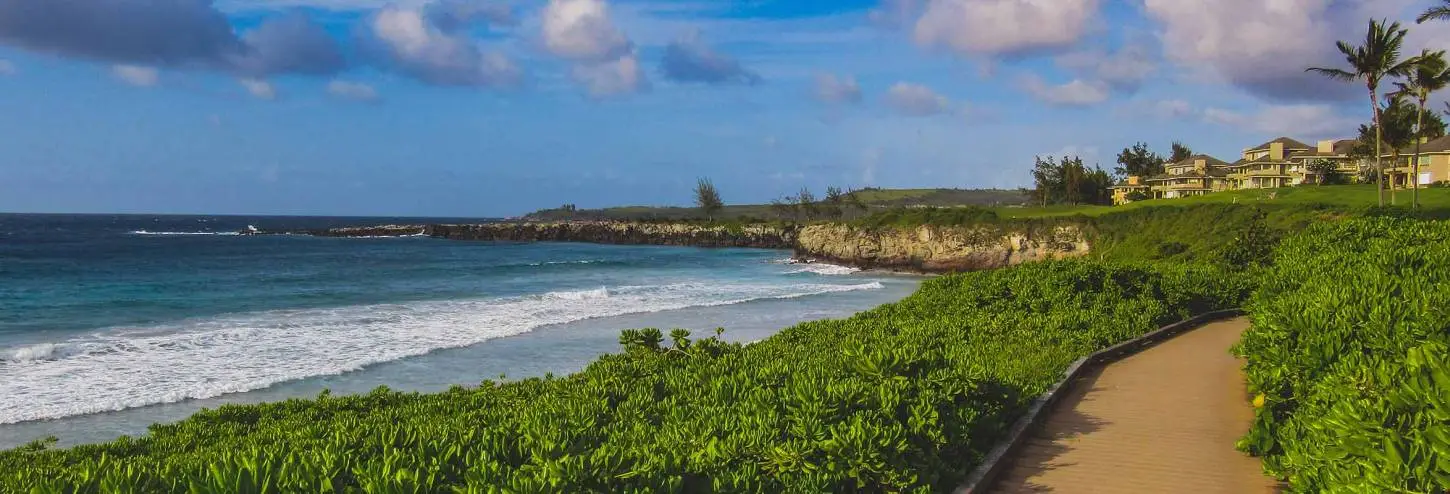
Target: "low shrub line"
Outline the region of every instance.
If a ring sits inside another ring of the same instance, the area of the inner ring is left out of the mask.
[[[1293,492],[1358,492],[1443,493],[1450,489],[1450,223],[1381,218],[1320,224],[1282,243],[1272,266],[1261,275],[1261,286],[1247,306],[1254,325],[1234,351],[1247,360],[1246,371],[1256,410],[1253,427],[1239,443],[1241,449],[1262,457],[1266,472],[1287,481]]]

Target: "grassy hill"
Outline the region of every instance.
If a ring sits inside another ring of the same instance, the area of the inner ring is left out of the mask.
[[[864,211],[849,207],[845,208],[848,217],[864,215],[872,211],[897,207],[941,207],[974,206],[992,207],[1024,204],[1028,198],[1020,191],[993,189],[883,189],[869,188],[849,193],[847,203],[859,202],[868,208]],[[539,210],[524,217],[531,220],[680,220],[701,219],[699,208],[674,206],[625,206],[600,209],[582,209],[572,210],[561,208]],[[746,205],[728,205],[717,215],[717,219],[729,220],[744,219],[777,219],[780,215],[767,204],[750,204]]]
[[[1272,189],[1254,189],[1219,192],[1191,198],[1146,200],[1120,206],[1074,205],[1003,207],[993,209],[1001,218],[1034,218],[1077,215],[1098,216],[1105,214],[1163,206],[1187,206],[1203,204],[1322,205],[1359,209],[1378,206],[1377,192],[1375,185],[1343,185],[1339,186],[1308,186]],[[1450,188],[1429,188],[1420,190],[1420,203],[1428,210],[1450,210]],[[1408,207],[1411,200],[1411,192],[1407,190],[1396,191],[1398,207]]]

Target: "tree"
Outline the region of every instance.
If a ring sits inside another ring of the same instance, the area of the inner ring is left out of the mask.
[[[724,205],[716,188],[710,179],[706,178],[699,178],[695,190],[695,204],[705,213],[706,217],[713,221],[714,215],[722,209]]]
[[[851,206],[859,211],[859,212],[864,213],[868,210],[868,207],[862,199],[860,194],[854,191],[847,193],[847,200]]]
[[[1030,193],[1035,201],[1045,206],[1051,204],[1110,204],[1112,177],[1099,167],[1088,168],[1079,157],[1064,156],[1060,161],[1050,157],[1037,157],[1033,172],[1035,187]]]
[[[1371,122],[1360,125],[1358,141],[1350,154],[1357,157],[1368,158],[1377,155],[1375,143],[1377,135],[1389,147],[1393,162],[1398,162],[1400,151],[1415,142],[1417,134],[1430,138],[1446,136],[1447,126],[1441,115],[1429,110],[1422,111],[1416,104],[1409,101],[1401,94],[1391,94],[1380,110],[1383,129]],[[1370,180],[1381,180],[1384,172],[1377,167],[1367,175]],[[1417,126],[1421,128],[1420,132],[1416,131]]]
[[[1193,156],[1193,151],[1187,146],[1180,142],[1176,141],[1172,143],[1172,151],[1170,159],[1170,163],[1178,163],[1187,160]]]
[[[1429,137],[1424,128],[1424,118],[1428,101],[1432,94],[1443,89],[1450,84],[1450,69],[1445,58],[1446,51],[1435,51],[1425,50],[1416,59],[1404,82],[1397,82],[1398,94],[1414,97],[1418,104],[1416,115],[1415,136],[1415,149],[1412,159],[1412,180],[1418,181],[1421,149],[1425,137]],[[1415,187],[1412,191],[1412,209],[1419,207],[1418,196],[1418,182]]]
[[[1363,46],[1356,46],[1344,41],[1337,42],[1337,48],[1344,56],[1352,71],[1335,68],[1310,67],[1305,71],[1318,73],[1335,80],[1350,82],[1363,79],[1369,93],[1376,131],[1380,129],[1381,116],[1378,87],[1383,78],[1406,75],[1413,60],[1405,61],[1399,59],[1407,31],[1397,22],[1385,27],[1385,21],[1371,20]],[[1375,167],[1377,172],[1380,207],[1384,205],[1384,193],[1382,151],[1383,137],[1377,131],[1375,142]]]
[[[798,209],[807,221],[814,219],[818,211],[815,197],[811,191],[804,186],[795,197]]]
[[[1118,176],[1141,176],[1145,177],[1157,175],[1163,173],[1164,158],[1150,150],[1146,143],[1140,142],[1129,148],[1125,148],[1118,156],[1117,162],[1120,166],[1113,170]]]
[[[1425,11],[1417,18],[1416,22],[1421,24],[1431,20],[1450,20],[1450,0],[1440,0],[1443,5],[1431,7]]]
[[[839,187],[832,186],[827,188],[826,193],[824,210],[827,216],[833,219],[839,219],[843,216],[846,199],[845,195]]]
[[[784,197],[772,200],[769,207],[772,212],[780,219],[796,218],[795,198],[788,196]]]
[[[1318,177],[1318,185],[1339,185],[1347,182],[1347,178],[1344,173],[1339,170],[1337,164],[1329,160],[1324,159],[1320,159],[1310,163],[1307,167],[1308,172]]]

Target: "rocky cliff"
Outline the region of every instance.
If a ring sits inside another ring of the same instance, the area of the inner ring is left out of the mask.
[[[701,225],[677,223],[640,223],[605,221],[571,221],[567,222],[509,222],[474,224],[432,225],[394,225],[340,228],[304,232],[312,235],[334,237],[369,237],[418,235],[457,240],[526,242],[546,241],[633,245],[659,245],[713,247],[743,247],[777,249],[792,249],[798,228],[763,225],[735,226]]]
[[[711,247],[744,247],[778,249],[789,249],[793,247],[797,228],[762,225],[736,226],[718,226],[672,223],[638,223],[605,221],[577,222],[533,222],[462,225],[433,225],[428,233],[433,237],[462,240],[503,241],[557,241],[631,245],[661,245]]]
[[[511,222],[446,225],[393,225],[308,231],[312,235],[339,237],[364,237],[421,235],[454,240],[526,242],[548,241],[632,245],[661,245],[707,247],[743,247],[794,250],[798,258],[869,268],[924,272],[942,272],[990,269],[1041,260],[1085,255],[1090,248],[1081,231],[1073,226],[1044,227],[1037,230],[1012,231],[992,226],[891,228],[867,229],[837,224],[786,227],[766,225],[720,226],[676,223],[642,223],[607,221],[570,221],[566,222]]]
[[[1048,259],[1082,256],[1089,252],[1090,247],[1081,230],[1071,226],[1050,227],[1036,232],[1016,232],[993,227],[934,227],[864,229],[843,225],[812,225],[802,229],[798,235],[795,249],[797,257],[862,267],[923,272],[967,271],[989,269]]]

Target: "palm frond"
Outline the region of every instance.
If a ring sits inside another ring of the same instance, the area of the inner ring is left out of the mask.
[[[1441,1],[1447,5],[1443,6],[1432,7],[1428,9],[1418,17],[1417,16],[1416,22],[1421,24],[1431,20],[1450,20],[1450,0],[1443,0]]]
[[[1343,81],[1353,81],[1359,78],[1357,74],[1345,71],[1345,70],[1334,68],[1328,68],[1312,67],[1306,69],[1306,72],[1318,73],[1319,74],[1334,80]]]

